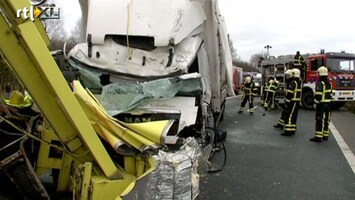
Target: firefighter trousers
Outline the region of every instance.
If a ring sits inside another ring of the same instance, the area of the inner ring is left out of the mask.
[[[274,109],[275,107],[275,92],[267,91],[265,100],[264,105],[265,108],[268,108],[270,105],[271,109]]]
[[[290,109],[288,108],[292,105],[289,103],[285,102],[285,104],[283,108],[283,112],[282,110],[281,116],[278,122],[278,125],[284,127],[285,123],[288,119],[290,113]]]
[[[323,138],[323,137],[327,138],[329,135],[329,126],[331,113],[330,108],[330,103],[319,103],[316,108],[316,113],[315,117],[316,117],[315,137]]]
[[[288,135],[294,135],[296,131],[297,127],[296,128],[297,119],[300,103],[299,101],[292,101],[290,102],[285,104],[287,110],[285,116],[285,122],[284,129],[284,133]]]
[[[243,94],[242,99],[241,105],[240,107],[240,111],[244,111],[244,108],[247,102],[249,103],[249,107],[250,109],[249,112],[253,112],[253,110],[251,108],[253,108],[253,95],[251,94]]]

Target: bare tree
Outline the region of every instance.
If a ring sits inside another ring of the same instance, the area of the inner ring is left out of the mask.
[[[51,42],[51,50],[57,50],[62,48],[65,40],[66,40],[67,36],[67,33],[64,28],[64,19],[62,18],[54,20],[55,19],[48,19],[42,20],[42,22],[48,35]],[[55,6],[55,1],[53,0],[46,2],[46,5]]]
[[[266,53],[262,53],[263,52],[259,53],[256,53],[252,55],[249,61],[250,64],[254,67],[259,67],[261,61],[265,59],[266,57]]]
[[[234,47],[233,42],[230,38],[228,34],[228,40],[231,53],[232,57],[232,61],[235,62],[237,61],[237,52],[235,48]]]
[[[67,34],[64,28],[64,21],[61,19],[57,19],[59,20],[44,20],[43,23],[45,27],[47,33],[50,39],[51,43],[51,50],[55,50],[60,49],[62,48],[65,41],[67,37]]]
[[[72,29],[69,35],[69,36],[66,41],[67,43],[66,49],[69,50],[74,47],[74,46],[80,42],[81,37],[82,25],[83,22],[80,18],[76,23],[75,27]]]

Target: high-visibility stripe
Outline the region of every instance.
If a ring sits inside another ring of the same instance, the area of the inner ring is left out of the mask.
[[[316,131],[315,133],[315,137],[323,138],[323,132]]]
[[[323,91],[319,93],[320,92],[317,92],[315,93],[322,96],[320,102],[328,103],[331,102],[332,98],[331,100],[332,92],[332,86],[330,83],[330,89],[327,89],[325,84],[323,81],[321,82],[323,86]]]
[[[295,132],[297,130],[294,128],[287,128],[283,129],[286,131],[290,131]]]
[[[278,124],[282,125],[282,126],[286,125],[284,123],[284,120],[280,119],[279,118]]]
[[[287,126],[291,126],[292,125],[291,122],[292,116],[296,106],[296,104],[293,104],[293,106],[290,114],[289,117]]]
[[[294,93],[293,94],[293,98],[290,100],[295,101],[300,101],[301,91],[301,90],[298,85],[297,81],[294,81],[296,85],[295,86]]]

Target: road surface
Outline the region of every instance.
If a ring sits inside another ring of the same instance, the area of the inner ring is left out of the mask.
[[[314,136],[314,130],[315,122],[314,111],[300,109],[298,118],[296,135],[291,137],[280,136],[281,131],[273,128],[280,116],[281,110],[270,111],[263,117],[261,112],[257,111],[251,116],[247,113],[237,114],[240,104],[240,98],[232,98],[227,101],[224,121],[220,123],[219,128],[228,131],[227,139],[225,143],[227,151],[227,164],[221,173],[209,174],[202,179],[198,200],[224,200],[228,199],[253,200],[333,200],[355,200],[355,173],[350,166],[333,135],[330,136],[329,141],[321,143],[313,143],[308,140]],[[354,156],[355,144],[355,115],[346,111],[342,110],[333,113],[332,122],[350,148],[352,156]]]

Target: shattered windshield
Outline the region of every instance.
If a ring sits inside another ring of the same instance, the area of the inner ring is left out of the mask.
[[[328,58],[326,64],[327,62],[327,66],[333,71],[338,72],[354,72],[355,70],[354,65],[355,67],[355,59],[343,58]]]

